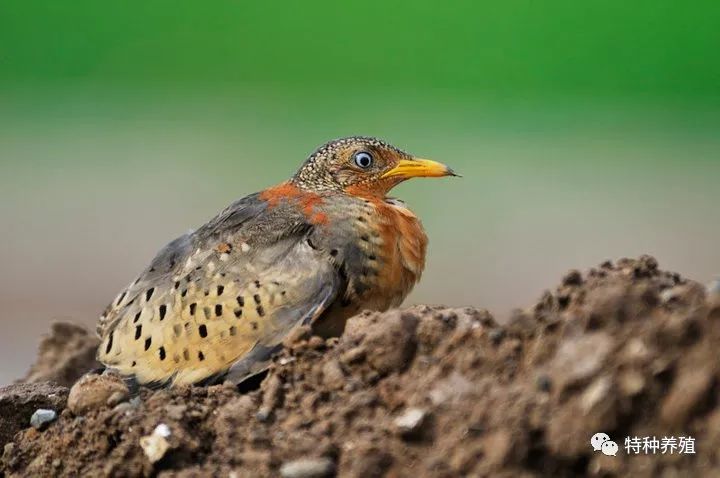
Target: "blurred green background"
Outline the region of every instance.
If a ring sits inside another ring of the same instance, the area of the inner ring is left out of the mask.
[[[395,191],[422,216],[431,239],[427,273],[409,301],[487,307],[502,319],[512,307],[527,305],[569,268],[587,268],[605,259],[649,253],[657,256],[662,266],[705,282],[720,271],[720,133],[720,3],[713,1],[470,1],[258,2],[219,0],[213,2],[5,0],[0,5],[0,279],[0,385],[20,375],[33,358],[37,341],[53,319],[68,318],[91,325],[104,306],[168,240],[211,217],[231,200],[285,179],[316,146],[334,137],[355,134],[380,136],[413,153],[449,163],[464,175],[462,180],[413,181]]]

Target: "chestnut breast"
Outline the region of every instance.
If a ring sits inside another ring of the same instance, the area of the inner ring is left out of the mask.
[[[346,288],[321,319],[319,329],[322,334],[335,335],[343,331],[345,320],[363,310],[386,310],[400,305],[421,277],[425,264],[427,237],[419,220],[402,202],[393,199],[365,198],[339,196],[331,200],[324,201],[322,210],[330,219],[327,225],[319,227],[317,237],[323,248],[330,252],[346,284]]]

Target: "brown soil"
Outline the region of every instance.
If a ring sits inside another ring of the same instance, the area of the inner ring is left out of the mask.
[[[289,341],[258,390],[241,392],[230,385],[141,392],[131,399],[114,377],[88,378],[74,390],[69,408],[66,389],[44,383],[15,385],[0,390],[0,446],[5,443],[0,475],[21,476],[344,476],[653,476],[720,476],[720,361],[720,300],[699,284],[660,270],[652,257],[605,263],[585,274],[570,271],[554,292],[547,292],[532,308],[516,311],[506,326],[499,326],[487,311],[424,306],[384,313],[366,313],[350,320],[344,336],[326,341],[303,331]],[[59,331],[76,330],[56,326],[29,378],[68,384],[95,364],[85,350],[94,339],[77,331],[63,336]],[[695,436],[697,455],[628,455],[623,448],[625,436],[674,436]],[[595,432],[607,432],[621,447],[616,458],[594,453],[589,440]],[[61,416],[42,432],[29,427],[29,417],[36,408],[54,408]],[[52,387],[55,402],[42,400]]]

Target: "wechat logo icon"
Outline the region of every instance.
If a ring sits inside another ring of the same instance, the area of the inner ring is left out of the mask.
[[[597,433],[591,438],[590,442],[592,446],[594,451],[598,452],[602,452],[605,456],[616,456],[619,450],[619,446],[613,441],[610,438],[606,433]]]

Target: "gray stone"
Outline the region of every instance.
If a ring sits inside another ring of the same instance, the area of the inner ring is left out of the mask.
[[[301,459],[283,464],[279,472],[283,478],[322,478],[332,476],[335,472],[335,465],[330,459],[324,458],[315,458],[311,459]]]
[[[401,415],[394,420],[394,425],[399,433],[404,436],[415,436],[421,431],[427,419],[427,413],[425,410],[418,408],[409,408]]]
[[[28,427],[33,413],[39,409],[50,409],[60,411],[65,408],[69,389],[49,383],[35,383],[33,384],[16,384],[0,388],[0,447],[11,441],[14,435],[19,431]]]
[[[57,414],[54,410],[44,409],[38,409],[32,414],[30,421],[31,426],[39,430],[44,429],[48,425],[57,419]]]

